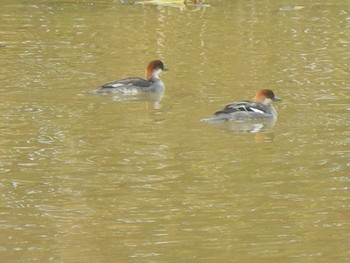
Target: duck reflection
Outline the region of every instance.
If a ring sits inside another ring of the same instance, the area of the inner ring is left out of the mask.
[[[112,101],[117,102],[124,102],[128,103],[133,102],[145,102],[146,104],[146,108],[157,109],[161,109],[161,105],[160,102],[162,99],[164,95],[164,91],[160,92],[157,92],[143,93],[131,96],[132,95],[116,93],[112,93]]]
[[[233,120],[222,122],[210,123],[210,125],[216,128],[224,130],[229,132],[240,133],[250,133],[255,134],[255,141],[258,143],[262,143],[274,141],[274,137],[273,128],[276,122],[276,119],[265,119],[261,120],[238,121]]]
[[[231,120],[233,121],[218,122],[214,123],[210,123],[211,125],[221,129],[227,130],[232,132],[243,133],[253,133],[266,132],[271,131],[274,126],[276,122],[275,119],[260,119],[262,120],[237,121]]]

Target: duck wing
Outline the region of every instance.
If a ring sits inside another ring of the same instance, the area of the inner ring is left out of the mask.
[[[266,110],[266,105],[260,103],[256,103],[248,101],[237,101],[227,105],[221,110],[218,111],[214,113],[214,116],[217,116],[221,114],[228,114],[236,112],[247,112],[264,113]]]

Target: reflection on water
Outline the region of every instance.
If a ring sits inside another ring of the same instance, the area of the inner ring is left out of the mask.
[[[154,92],[142,93],[134,94],[122,93],[114,92],[98,94],[97,96],[102,96],[115,102],[122,103],[142,102],[146,103],[147,107],[149,107],[153,109],[161,109],[161,105],[160,103],[164,95],[164,91],[160,92]]]
[[[286,8],[287,4],[276,1],[210,1],[211,7],[195,12],[184,12],[177,8],[160,6],[147,8],[108,1],[35,1],[3,0],[1,13],[0,88],[2,95],[0,133],[0,230],[0,250],[4,262],[101,262],[254,262],[258,260],[269,262],[349,262],[348,245],[350,228],[348,222],[349,180],[349,129],[347,36],[348,6],[345,1],[331,0],[320,3],[303,3],[303,8]],[[270,88],[283,95],[284,103],[275,105],[279,116],[276,123],[226,123],[227,127],[206,125],[199,120],[233,97],[247,98],[259,88]],[[164,75],[165,93],[156,98],[120,97],[112,94],[94,96],[85,92],[115,76],[142,75],[144,63],[155,57],[165,59],[172,73]]]
[[[271,131],[277,120],[273,119],[262,119],[258,120],[236,121],[229,121],[209,123],[212,125],[218,128],[227,130],[233,132],[240,132],[255,133]]]

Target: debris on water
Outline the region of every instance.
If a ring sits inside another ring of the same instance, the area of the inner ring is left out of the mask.
[[[139,5],[152,5],[170,7],[176,7],[182,9],[188,9],[192,10],[204,7],[210,7],[210,5],[201,0],[147,0],[145,1],[138,1],[134,2],[134,4]]]
[[[305,6],[301,6],[295,5],[296,6],[292,5],[294,6],[285,6],[278,9],[280,11],[295,11],[300,10],[304,8],[305,8]]]

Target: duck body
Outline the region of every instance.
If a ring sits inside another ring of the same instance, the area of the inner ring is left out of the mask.
[[[126,94],[142,93],[153,92],[161,92],[165,90],[165,87],[163,81],[159,79],[151,79],[147,80],[142,78],[134,77],[132,78],[128,78],[110,82],[101,86],[97,89],[98,93],[103,93],[114,92]]]
[[[202,121],[207,122],[221,122],[234,120],[237,121],[241,121],[259,119],[277,119],[277,113],[274,107],[270,105],[270,101],[276,101],[281,100],[275,96],[272,90],[266,89],[261,89],[256,95],[253,101],[236,101],[231,103],[227,105],[222,109],[214,113],[210,118],[202,119]]]

